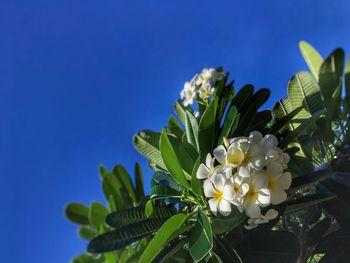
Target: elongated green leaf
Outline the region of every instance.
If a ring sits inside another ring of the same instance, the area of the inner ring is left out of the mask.
[[[165,165],[167,169],[174,178],[177,181],[183,186],[187,188],[189,187],[189,185],[183,172],[181,166],[168,137],[165,130],[163,130],[161,136],[160,143],[160,147],[161,155],[164,161]]]
[[[298,43],[302,54],[309,68],[317,80],[318,78],[318,76],[319,70],[323,61],[323,59],[316,49],[313,47],[308,43],[304,41],[302,41]]]
[[[218,145],[222,144],[223,143],[223,139],[224,137],[228,137],[234,125],[237,114],[237,110],[235,106],[232,106],[228,111],[222,128],[221,133],[219,137]]]
[[[347,103],[349,111],[350,109],[350,56],[349,59],[348,59],[345,71],[345,94],[346,94],[345,98],[345,102]]]
[[[250,100],[253,95],[254,91],[254,87],[252,85],[248,84],[248,85],[243,86],[238,92],[233,99],[231,103],[231,105],[234,105],[237,109],[238,112],[240,112],[241,108],[243,108],[246,104]]]
[[[207,153],[212,152],[213,149],[216,143],[216,136],[217,136],[216,132],[219,125],[217,118],[216,120],[217,113],[218,101],[214,100],[209,106],[204,113],[201,118],[199,125],[199,134],[198,136],[200,151],[199,150],[201,161],[204,161],[207,154]]]
[[[131,205],[128,200],[125,199],[125,191],[122,190],[123,188],[122,184],[114,174],[107,171],[103,176],[102,184],[102,188],[105,196],[107,200],[109,200],[111,196],[113,197],[115,206],[117,210],[123,209]]]
[[[261,130],[263,130],[272,119],[272,115],[270,110],[262,110],[264,111],[257,112],[253,117],[250,125],[249,128],[250,131]]]
[[[138,162],[137,164],[136,162],[135,167],[135,179],[134,177],[135,183],[135,194],[137,202],[139,203],[143,200],[145,196],[144,191],[144,185],[142,173],[141,168]]]
[[[213,236],[211,224],[210,220],[205,214],[203,211],[199,209],[197,222],[195,226],[190,234],[189,249],[189,251],[194,261],[197,262],[203,259],[211,250],[213,246]]]
[[[186,258],[180,258],[184,261],[177,261],[176,258],[176,254],[180,252],[181,253],[188,251],[187,250],[183,248],[188,241],[187,239],[183,239],[181,240],[170,247],[169,248],[164,255],[159,254],[157,258],[159,257],[160,260],[159,263],[170,263],[168,262],[177,263],[186,263]],[[161,255],[161,259],[160,257]]]
[[[199,156],[194,166],[191,177],[191,188],[193,192],[199,196],[203,196],[203,188],[202,184],[203,184],[201,180],[196,177],[197,171],[200,164],[200,158]]]
[[[289,125],[291,125],[291,122],[293,119],[303,108],[302,106],[295,109],[290,112],[285,109],[285,106],[286,100],[283,100],[279,103],[282,103],[274,105],[281,111],[278,113],[275,111],[272,112],[275,114],[274,120],[275,118],[275,123],[272,125],[270,133],[275,134],[278,132],[285,130],[285,128]],[[292,127],[294,127],[295,126],[290,126]]]
[[[119,228],[124,226],[130,224],[143,221],[148,219],[148,218],[145,212],[145,204],[144,204],[137,207],[133,207],[115,212],[110,214],[106,218],[106,223],[110,226],[115,228]],[[152,218],[165,219],[170,217],[175,214],[176,210],[173,206],[158,206],[153,208],[153,213]]]
[[[83,226],[79,228],[78,232],[78,236],[83,239],[90,241],[91,240],[96,236],[97,232],[90,226]]]
[[[192,114],[187,111],[186,110],[185,121],[186,133],[187,141],[191,144],[197,149],[199,148],[198,141],[198,124],[196,119]]]
[[[183,106],[181,101],[176,101],[175,104],[174,109],[177,116],[184,125],[185,125],[186,114],[186,110],[184,106]]]
[[[82,225],[88,225],[89,223],[89,217],[88,219],[89,212],[89,208],[86,206],[82,204],[78,203],[69,203],[65,208],[65,215],[67,218],[69,220],[74,223],[76,223]]]
[[[295,116],[301,122],[308,118],[315,113],[321,109],[325,108],[317,82],[315,78],[309,72],[302,71],[293,76],[288,85],[288,97],[292,104],[294,109],[301,107],[306,107],[302,110]]]
[[[336,49],[328,56],[322,64],[319,73],[319,83],[325,104],[327,108],[333,103],[339,103],[338,99],[335,101],[332,97],[336,89],[341,86],[342,82],[342,78],[344,67],[344,59],[345,55],[343,49]]]
[[[129,174],[128,173],[122,165],[116,165],[113,170],[113,172],[119,180],[121,182],[122,186],[125,190],[127,196],[130,198],[131,202],[136,203],[137,201],[136,202],[135,190]]]
[[[321,167],[314,171],[305,175],[303,175],[293,179],[292,182],[291,188],[289,190],[290,192],[295,191],[309,184],[322,181],[332,176],[333,172],[329,165],[322,167]]]
[[[90,224],[94,226],[97,230],[102,224],[103,226],[106,217],[108,213],[108,210],[101,204],[97,202],[92,202],[89,212],[89,220]]]
[[[241,213],[235,208],[233,208],[231,213],[229,216],[225,216],[219,215],[214,218],[212,222],[212,226],[214,234],[223,234],[230,231],[236,227],[242,224],[247,218],[248,217],[244,214],[246,213]]]
[[[183,190],[183,188],[170,174],[163,172],[157,172],[152,176],[151,185],[151,196],[157,195],[164,196],[168,196],[181,195]]]
[[[179,231],[188,218],[188,215],[181,213],[176,215],[175,215],[168,219],[161,227],[157,233],[150,242],[141,256],[138,262],[141,263],[147,263],[151,262],[166,245],[174,238],[181,233]]]
[[[174,116],[170,116],[168,123],[167,130],[167,132],[174,135],[178,138],[181,139],[184,133],[184,132],[181,127],[177,120]]]
[[[325,201],[330,200],[336,197],[337,196],[331,193],[317,193],[315,194],[308,195],[297,199],[289,201],[286,202],[287,207],[285,211],[284,216],[287,216],[295,212],[308,207],[321,203]]]
[[[309,118],[303,121],[294,131],[290,132],[287,136],[283,138],[280,143],[280,147],[284,148],[285,147],[290,143],[297,138],[309,127],[314,124],[315,121],[326,112],[325,109],[322,109],[314,114]]]
[[[106,233],[98,236],[91,240],[88,246],[87,251],[94,254],[107,252],[122,248],[157,231],[166,220],[162,219],[152,218],[132,224],[129,224],[125,226]]]
[[[166,169],[159,150],[159,146],[160,134],[149,130],[144,130],[135,135],[133,139],[133,144],[136,149],[139,153],[143,155],[147,158],[152,162],[163,169]]]
[[[102,257],[95,258],[90,255],[86,254],[82,254],[78,256],[71,260],[71,263],[104,263],[104,258]]]

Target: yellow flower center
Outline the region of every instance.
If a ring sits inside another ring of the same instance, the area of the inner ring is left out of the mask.
[[[221,191],[215,191],[214,198],[218,200],[221,200],[223,197],[223,192]]]
[[[240,149],[235,148],[230,150],[227,156],[227,161],[231,164],[237,166],[241,163],[244,158],[244,154],[243,153]]]
[[[257,191],[254,189],[250,189],[247,194],[246,197],[249,201],[256,200],[258,192],[257,194]]]
[[[275,180],[269,179],[268,186],[268,188],[272,190],[276,188],[277,184],[277,182]]]

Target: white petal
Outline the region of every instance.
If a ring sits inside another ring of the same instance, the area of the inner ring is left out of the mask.
[[[215,190],[211,181],[209,180],[211,179],[206,179],[208,180],[205,180],[203,185],[204,191],[205,196],[208,197],[214,197],[215,195]]]
[[[264,188],[266,187],[268,183],[268,179],[265,173],[261,172],[256,172],[252,174],[251,186],[255,188],[255,189],[259,189]]]
[[[263,138],[262,134],[261,133],[257,131],[254,131],[249,134],[249,138],[252,143],[259,143]]]
[[[233,186],[229,184],[227,184],[224,186],[223,193],[223,198],[228,201],[230,201],[234,198],[235,194],[234,189],[233,191]]]
[[[270,191],[267,189],[260,189],[260,191],[259,191],[257,199],[258,201],[261,205],[269,205],[270,203],[271,198],[270,197]]]
[[[262,169],[266,164],[265,158],[262,154],[261,156],[257,156],[250,159],[250,164],[256,169]]]
[[[208,153],[206,157],[206,165],[209,169],[212,165],[212,157],[210,153]]]
[[[200,179],[206,179],[208,178],[210,174],[210,170],[202,163],[198,168],[196,175],[197,178]]]
[[[290,173],[288,172],[284,172],[281,177],[280,177],[278,181],[280,188],[284,189],[285,190],[289,189],[291,185],[292,179],[292,177]]]
[[[277,138],[273,135],[266,135],[263,139],[262,141],[262,145],[267,148],[273,148],[277,147],[278,142]]]
[[[265,154],[265,149],[258,144],[251,144],[248,151],[250,156],[255,157],[261,156],[259,157],[262,158],[263,158]]]
[[[278,212],[274,209],[269,209],[264,216],[266,218],[269,220],[275,219],[278,215]]]
[[[234,167],[236,167],[241,164],[241,163],[244,159],[244,155],[243,151],[239,148],[230,146],[227,152],[226,157],[227,163],[228,163]]]
[[[218,174],[214,174],[211,178],[212,183],[213,183],[216,190],[221,191],[222,191],[224,186],[225,182],[226,179],[224,175],[220,173],[216,173]]]
[[[265,153],[266,157],[274,159],[278,158],[280,156],[280,152],[278,150],[274,149],[269,149],[268,151],[267,149],[266,155]]]
[[[240,187],[240,195],[244,196],[247,192],[248,194],[249,188],[249,184],[245,183],[243,183]]]
[[[247,178],[251,176],[250,172],[249,171],[248,167],[244,166],[240,166],[238,170],[238,175],[242,177]]]
[[[230,202],[227,201],[223,199],[219,202],[219,206],[218,209],[221,214],[225,216],[228,216],[231,212],[231,206]]]
[[[216,159],[220,164],[224,164],[225,162],[226,154],[226,150],[224,146],[222,145],[219,146],[215,148],[213,153],[215,158],[216,158]]]
[[[277,189],[273,191],[271,191],[271,202],[274,206],[275,205],[279,204],[283,202],[287,199],[287,195],[285,191],[283,190]]]
[[[267,167],[266,172],[269,177],[272,177],[277,178],[282,175],[283,169],[280,163],[276,162],[277,161],[271,161]]]
[[[213,198],[208,201],[210,209],[215,216],[217,214],[217,212],[219,201],[218,199]]]
[[[259,205],[256,204],[252,202],[248,204],[245,210],[248,217],[257,218],[261,216],[261,212],[259,211],[261,211]]]

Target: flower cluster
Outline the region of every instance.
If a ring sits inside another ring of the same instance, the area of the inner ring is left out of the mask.
[[[200,99],[205,100],[211,97],[214,91],[215,87],[215,82],[222,79],[225,75],[224,71],[220,71],[213,68],[204,68],[201,73],[194,76],[191,81],[186,82],[183,89],[180,94],[183,101],[184,106],[187,106],[193,103],[194,100],[199,97]]]
[[[270,208],[263,216],[262,209],[270,205],[276,205],[281,203],[287,199],[286,190],[291,186],[291,174],[286,171],[289,160],[289,155],[278,148],[278,141],[276,137],[272,135],[267,135],[263,137],[260,132],[255,132],[250,133],[249,137],[241,137],[230,139],[225,141],[226,146],[220,145],[213,151],[213,156],[209,153],[206,158],[206,163],[201,163],[197,171],[196,178],[204,180],[204,193],[208,200],[210,209],[215,216],[218,212],[225,216],[231,214],[231,204],[236,206],[240,212],[245,212],[249,219],[246,228],[250,229],[277,217],[278,214],[276,210]]]

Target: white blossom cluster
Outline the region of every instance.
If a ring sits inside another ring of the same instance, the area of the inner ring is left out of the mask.
[[[198,97],[203,100],[205,100],[211,97],[215,89],[215,82],[221,79],[225,76],[225,73],[217,70],[213,68],[204,68],[201,73],[194,76],[191,81],[186,82],[183,89],[180,94],[182,100],[185,107],[193,103],[194,100]]]
[[[262,223],[265,223],[277,217],[278,213],[275,209],[269,209],[263,216],[261,209],[271,205],[276,205],[281,203],[287,199],[286,190],[290,187],[292,178],[290,173],[286,171],[290,156],[277,147],[278,141],[276,137],[272,135],[267,135],[263,137],[260,132],[254,131],[247,137],[240,137],[226,140],[225,146],[221,145],[214,150],[213,157],[209,152],[206,158],[206,163],[201,163],[197,171],[196,177],[203,180],[204,193],[208,200],[210,209],[215,216],[218,212],[227,217],[231,212],[231,204],[235,205],[241,213],[244,211],[249,218],[246,228],[251,229]]]

